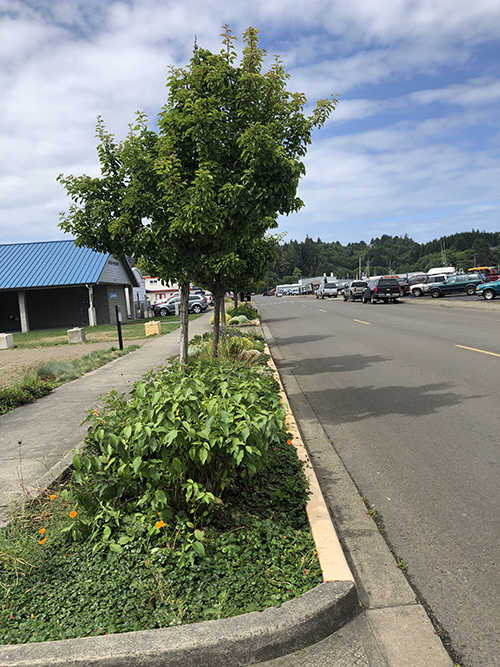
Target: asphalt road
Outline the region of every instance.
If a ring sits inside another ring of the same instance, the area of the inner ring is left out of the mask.
[[[480,309],[462,307],[460,300],[419,301],[412,299],[396,304],[366,304],[301,297],[255,297],[255,301],[288,364],[297,364],[292,372],[358,488],[381,517],[387,538],[397,557],[406,563],[408,576],[440,628],[449,635],[453,647],[465,667],[500,666],[500,438],[500,302],[485,303]]]

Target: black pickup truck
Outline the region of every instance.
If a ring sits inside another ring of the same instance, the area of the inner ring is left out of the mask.
[[[373,304],[382,299],[386,304],[389,301],[398,302],[401,295],[401,290],[399,281],[395,278],[378,278],[369,281],[362,294],[362,299],[363,303],[367,303],[369,301]]]

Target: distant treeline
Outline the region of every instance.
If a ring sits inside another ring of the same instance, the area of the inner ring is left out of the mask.
[[[263,287],[273,287],[277,284],[296,283],[300,278],[334,274],[338,278],[352,278],[357,276],[360,267],[362,272],[370,275],[391,274],[405,274],[409,272],[426,271],[430,268],[446,265],[465,270],[474,266],[500,266],[500,232],[491,233],[472,230],[471,232],[463,232],[421,244],[414,241],[406,235],[402,237],[385,235],[371,240],[369,244],[362,241],[344,246],[337,242],[324,242],[319,238],[315,241],[307,236],[304,242],[292,241],[279,245],[277,249],[278,257],[275,267],[268,272]]]

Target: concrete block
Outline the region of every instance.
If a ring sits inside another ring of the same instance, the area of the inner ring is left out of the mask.
[[[0,349],[7,349],[12,348],[14,347],[13,336],[14,335],[10,334],[3,333],[1,334],[0,335]]]
[[[151,322],[145,323],[145,332],[146,336],[157,335],[161,334],[161,322],[157,321],[153,321]]]
[[[75,327],[67,331],[68,336],[68,340],[70,344],[77,343],[81,343],[86,341],[85,333],[85,329],[83,327],[79,328],[80,327]]]

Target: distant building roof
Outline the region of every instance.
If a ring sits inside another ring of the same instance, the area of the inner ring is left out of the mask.
[[[72,239],[59,241],[11,244],[0,244],[0,289],[22,289],[40,287],[66,286],[98,283],[102,273],[110,257],[110,253],[101,253],[85,247],[77,247]],[[131,277],[131,284],[135,284],[136,280],[129,264],[125,261],[126,268]]]

